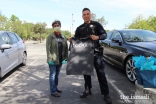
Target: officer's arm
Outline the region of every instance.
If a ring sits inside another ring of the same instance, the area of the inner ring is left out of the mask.
[[[98,31],[97,31],[99,38],[99,40],[103,40],[107,38],[107,33],[106,32],[100,23],[98,23],[98,28],[97,26]]]

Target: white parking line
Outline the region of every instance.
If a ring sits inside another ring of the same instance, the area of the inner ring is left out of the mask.
[[[8,85],[8,84],[13,82],[14,78],[16,78],[19,74],[20,76],[20,73],[22,72],[18,71],[15,76],[12,77],[8,80],[10,81],[5,82],[3,85],[3,86]],[[25,67],[22,69],[26,69],[27,68],[38,60],[37,58],[36,60],[35,60]],[[0,88],[1,91],[3,89],[1,88]]]
[[[123,92],[113,83],[114,82],[110,80],[112,79],[108,78],[108,75],[107,78],[108,83],[110,83],[117,92],[119,95],[119,96],[123,95],[121,96],[125,96]],[[124,103],[133,103],[131,100],[127,99],[120,99],[124,101]]]

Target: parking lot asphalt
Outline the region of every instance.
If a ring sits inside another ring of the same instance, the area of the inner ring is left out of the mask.
[[[93,86],[92,91],[92,95],[86,98],[82,99],[79,98],[79,94],[84,91],[84,86],[83,88],[84,83],[83,76],[73,75],[66,75],[66,64],[62,66],[62,68],[59,77],[59,86],[57,87],[63,91],[60,98],[56,98],[50,95],[49,86],[49,70],[48,66],[46,62],[46,57],[45,42],[40,43],[36,42],[26,42],[28,54],[27,66],[23,67],[17,67],[10,73],[0,80],[0,104],[105,104],[103,97],[100,92],[100,89],[96,74],[96,72],[92,78],[92,82]],[[112,84],[109,82],[110,95],[114,104],[125,104],[125,102],[121,99],[119,94]],[[106,72],[107,72],[107,65],[106,67]],[[108,77],[107,73],[106,74]]]

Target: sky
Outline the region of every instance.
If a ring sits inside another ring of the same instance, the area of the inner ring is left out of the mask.
[[[90,9],[92,13],[96,14],[96,18],[101,18],[103,15],[108,24],[103,28],[107,30],[117,29],[121,29],[125,28],[125,26],[131,23],[137,16],[141,14],[146,18],[147,18],[152,15],[156,17],[156,0],[0,0],[0,11],[5,17],[10,18],[12,14],[13,14],[19,18],[20,20],[35,23],[40,22],[44,22],[46,23],[48,28],[52,27],[51,26],[51,23],[56,19],[61,21],[62,26],[61,27],[62,30],[67,30],[71,32],[74,32],[77,27],[83,23],[82,14],[82,9],[86,7]]]

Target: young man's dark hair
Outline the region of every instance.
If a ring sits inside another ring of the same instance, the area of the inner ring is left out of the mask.
[[[88,8],[84,8],[82,11],[82,12],[88,10],[90,13],[90,9]]]
[[[55,23],[56,25],[58,23],[61,27],[61,22],[58,20],[54,20],[52,24],[52,28],[53,27]]]

